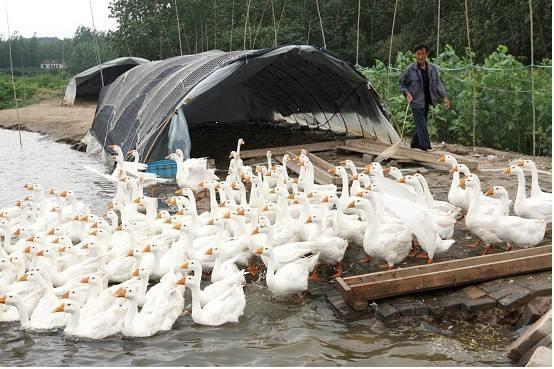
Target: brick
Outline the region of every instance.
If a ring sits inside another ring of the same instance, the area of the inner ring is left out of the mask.
[[[470,286],[463,289],[462,288],[462,292],[468,297],[472,299],[478,299],[486,295],[486,292],[482,289],[478,287],[474,286]]]
[[[529,284],[527,287],[534,295],[539,296],[547,296],[552,294],[552,281],[546,280],[533,284]]]
[[[495,307],[496,305],[496,301],[490,297],[486,296],[476,299],[467,299],[463,301],[463,305],[465,309],[471,312],[480,311],[491,309]]]
[[[516,289],[516,287],[512,285],[508,286],[504,286],[501,288],[491,292],[488,295],[493,298],[493,299],[498,300],[513,293]]]
[[[379,319],[384,321],[387,322],[391,320],[399,318],[400,314],[400,313],[396,308],[391,305],[387,303],[380,303],[377,308],[376,311],[376,315]]]
[[[506,308],[514,308],[524,304],[530,301],[533,295],[528,289],[521,287],[516,287],[511,290],[511,293],[499,299],[498,298],[498,302],[499,306]]]
[[[463,303],[463,296],[456,295],[452,295],[450,296],[446,296],[442,297],[439,301],[439,304],[444,307],[445,311],[448,312],[459,310],[462,307]]]
[[[496,279],[498,280],[494,280],[487,282],[481,283],[481,284],[477,286],[489,294],[503,288],[507,285],[507,281],[503,279]]]

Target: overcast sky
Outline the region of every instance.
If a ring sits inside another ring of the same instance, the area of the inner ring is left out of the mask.
[[[30,37],[36,32],[38,37],[51,36],[61,38],[72,37],[79,24],[92,27],[92,23],[89,0],[0,0],[0,33],[5,38],[7,34],[6,9],[8,10],[11,35],[16,31],[26,37]],[[108,6],[111,0],[92,0],[95,25],[98,31],[116,30],[117,22],[109,16]]]

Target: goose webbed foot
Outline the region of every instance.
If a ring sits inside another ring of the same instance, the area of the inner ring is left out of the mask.
[[[480,239],[478,240],[474,243],[468,245],[468,247],[473,249],[478,247],[481,243],[482,242]]]
[[[485,255],[487,255],[490,251],[492,247],[492,245],[488,244],[486,244],[482,254],[482,256]]]
[[[308,280],[311,281],[319,281],[323,280],[319,275],[320,264],[317,264],[312,273],[309,277]]]
[[[335,267],[336,271],[336,273],[330,276],[329,279],[334,279],[342,276],[342,275],[344,271],[344,263],[342,259]]]
[[[416,254],[416,258],[425,259],[429,259],[429,256],[427,252],[422,252],[424,253],[421,253],[417,255]]]
[[[366,255],[364,258],[357,260],[357,263],[361,263],[365,264],[370,262],[371,258],[370,256]]]
[[[416,240],[412,240],[412,249],[409,255],[409,256],[414,257],[417,255],[417,251],[419,246],[419,244]]]

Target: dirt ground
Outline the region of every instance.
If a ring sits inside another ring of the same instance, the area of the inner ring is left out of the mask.
[[[92,101],[85,101],[73,106],[62,106],[60,100],[51,100],[28,106],[19,109],[19,113],[22,130],[46,134],[54,140],[73,144],[77,142],[84,136],[91,125],[93,120],[96,107],[96,102]],[[0,110],[0,128],[13,129],[17,129],[17,113],[15,109]]]

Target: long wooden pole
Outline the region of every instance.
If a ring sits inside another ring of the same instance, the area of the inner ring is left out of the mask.
[[[391,67],[392,49],[393,40],[395,24],[396,17],[397,11],[398,0],[396,0],[395,3],[393,18],[391,33],[390,39],[389,52],[388,58],[387,75],[387,100],[390,96],[390,71]]]
[[[232,43],[234,27],[234,10],[235,0],[233,0],[232,3],[232,14],[231,19],[232,17],[231,27],[230,38],[230,42],[229,51],[232,51]]]
[[[179,15],[177,3],[177,0],[175,0],[175,6],[176,16],[178,35],[179,45],[180,53],[181,57],[183,54],[182,50],[181,31],[179,19]]]
[[[101,83],[103,88],[105,86],[103,74],[102,66],[99,48],[96,32],[94,17],[93,13],[92,0],[89,0],[89,3],[92,21],[93,27],[93,37],[96,50],[97,61],[100,69]]]
[[[441,6],[441,2],[442,1],[438,0],[437,20],[437,38],[436,55],[438,56],[440,52],[440,18]]]
[[[472,139],[473,147],[477,146],[476,145],[476,80],[475,71],[473,65],[473,51],[472,51],[470,34],[469,25],[468,2],[469,1],[465,0],[465,12],[466,28],[467,38],[469,53],[471,67],[472,83]]]
[[[358,0],[358,4],[357,23],[357,29],[356,48],[356,65],[359,65],[359,43],[360,23],[360,16],[361,4],[361,0]]]
[[[327,46],[326,48],[326,42],[325,37],[324,30],[322,22],[322,19],[319,6],[319,2],[320,1],[316,0],[317,13],[318,13],[319,20],[322,37],[323,41],[323,45],[326,50]]]
[[[13,69],[13,62],[11,46],[11,36],[9,26],[9,20],[8,11],[6,7],[6,16],[8,32],[8,44],[9,54],[10,66],[12,85],[15,105],[17,118],[17,123],[19,138],[19,143],[22,150],[22,145],[21,128],[19,111],[18,106],[17,95],[14,76]]]
[[[530,35],[531,69],[530,67],[531,73],[531,92],[532,114],[532,126],[533,132],[532,130],[533,150],[533,156],[536,156],[536,121],[535,100],[535,96],[534,92],[535,88],[534,77],[534,51],[533,34],[534,36],[533,29],[533,17],[532,0],[529,0],[530,29]]]

